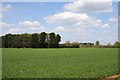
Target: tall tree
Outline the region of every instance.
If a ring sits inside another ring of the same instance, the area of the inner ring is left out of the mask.
[[[49,33],[49,41],[50,39],[49,43],[49,47],[54,48],[55,46],[55,40],[56,36],[55,38],[55,33],[51,32],[53,33]]]
[[[21,35],[17,34],[18,35],[13,35],[13,48],[22,48],[22,41],[23,37],[22,39]]]
[[[120,42],[115,42],[114,45],[115,48],[120,48]]]
[[[61,36],[58,34],[57,33],[55,40],[55,44],[57,49],[59,47],[59,43],[61,40]]]
[[[4,42],[5,48],[8,48],[12,47],[13,38],[12,34],[6,34],[4,40],[6,41]]]
[[[100,42],[99,41],[95,41],[97,42],[95,43],[98,48],[100,46]]]
[[[42,48],[47,48],[48,44],[47,46],[46,38],[47,34],[45,32],[41,32],[43,33],[40,33],[40,40],[39,40],[40,42],[39,46]]]
[[[22,39],[21,44],[23,48],[27,48],[30,47],[31,35],[30,35],[26,33],[25,34],[21,34]]]
[[[32,33],[32,37],[31,44],[32,42],[31,46],[32,44],[32,48],[38,48],[39,46],[39,37],[37,33],[33,34]]]

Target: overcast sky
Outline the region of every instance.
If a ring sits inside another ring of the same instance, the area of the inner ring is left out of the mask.
[[[0,16],[0,17],[2,20],[2,22],[0,22],[0,27],[2,30],[2,34],[0,35],[4,35],[8,33],[16,34],[20,33],[39,33],[44,31],[47,32],[52,32],[59,33],[62,37],[62,42],[70,41],[75,42],[94,42],[98,40],[103,44],[110,43],[114,43],[118,38],[118,3],[116,2],[82,2],[78,1],[76,2],[4,2],[2,5],[2,16]]]

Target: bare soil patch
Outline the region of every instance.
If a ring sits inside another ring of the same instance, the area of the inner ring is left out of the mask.
[[[108,77],[107,77],[101,80],[119,80],[120,78],[120,74],[116,75],[115,75]]]

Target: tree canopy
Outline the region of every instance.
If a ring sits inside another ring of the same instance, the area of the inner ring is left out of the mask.
[[[26,34],[28,33],[22,34],[7,34],[4,36],[2,36],[2,47],[5,48],[58,48],[59,47],[59,43],[61,40],[61,36],[58,34],[52,33],[54,32],[50,33],[40,32],[42,33]]]

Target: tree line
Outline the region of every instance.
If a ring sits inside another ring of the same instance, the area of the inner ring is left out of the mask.
[[[66,41],[65,43],[61,44],[60,45],[61,48],[90,48],[88,47],[93,48],[120,48],[120,42],[116,42],[113,44],[109,43],[105,45],[101,44],[100,41],[96,41],[95,43],[88,43],[90,42],[86,43],[82,43],[74,42]]]
[[[55,32],[50,33],[42,32],[41,33],[27,34],[28,33],[22,34],[7,34],[4,36],[0,37],[2,40],[2,48],[58,48],[59,47],[59,43],[61,40],[61,36],[58,34],[53,33]]]
[[[53,33],[55,32],[50,33],[42,32],[41,33],[27,34],[28,33],[22,34],[10,34],[10,33],[0,37],[0,47],[5,48],[85,48],[90,47],[97,48],[95,47],[102,48],[120,48],[120,42],[116,42],[113,44],[107,43],[109,44],[104,45],[100,44],[100,41],[96,41],[95,43],[83,43],[73,42],[67,41],[64,43],[60,44],[61,38],[62,37],[58,34]]]

